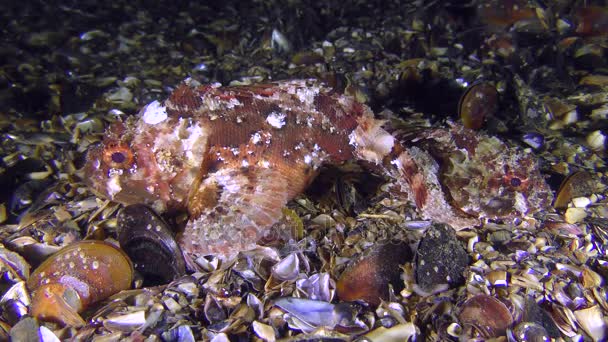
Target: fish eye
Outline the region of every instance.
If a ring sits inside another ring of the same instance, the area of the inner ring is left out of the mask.
[[[521,179],[517,178],[518,177],[514,177],[510,179],[511,186],[515,187],[519,187],[522,183]]]
[[[104,149],[103,156],[104,162],[112,168],[123,169],[129,168],[133,163],[133,155],[130,148],[126,145],[113,142],[106,144]]]
[[[524,191],[527,189],[528,185],[526,178],[519,177],[518,175],[510,173],[503,175],[503,185],[514,191]]]
[[[114,152],[111,154],[111,158],[112,162],[121,164],[122,163],[126,160],[127,157],[125,156],[124,152]]]

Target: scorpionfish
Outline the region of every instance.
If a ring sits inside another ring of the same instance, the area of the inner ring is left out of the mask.
[[[188,259],[212,254],[222,259],[232,259],[238,252],[253,248],[268,229],[281,219],[284,206],[309,185],[322,165],[356,160],[385,176],[397,187],[396,198],[414,202],[422,218],[447,223],[456,229],[477,226],[482,218],[503,218],[528,215],[549,205],[552,195],[532,157],[516,149],[509,148],[497,139],[455,125],[450,129],[434,129],[418,136],[411,147],[407,147],[383,128],[384,121],[376,119],[369,107],[314,80],[290,80],[265,84],[238,86],[202,85],[187,81],[178,86],[166,100],[153,102],[142,108],[138,115],[113,124],[107,129],[102,143],[90,148],[85,167],[86,181],[93,191],[111,200],[125,204],[144,203],[159,212],[170,210],[187,211],[189,220],[177,240]]]

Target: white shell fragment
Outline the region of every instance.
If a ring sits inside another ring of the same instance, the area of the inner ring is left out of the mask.
[[[585,208],[591,204],[591,200],[587,197],[577,197],[572,199],[572,203],[574,207],[579,208]]]
[[[40,337],[42,342],[60,342],[60,340],[51,330],[44,326],[40,326],[39,331]]]
[[[368,340],[374,342],[390,342],[407,341],[411,337],[417,334],[416,326],[412,323],[406,323],[402,324],[399,324],[387,329],[388,328],[380,327],[365,335]]]
[[[587,214],[584,208],[580,208],[575,207],[571,208],[568,208],[565,213],[564,217],[565,217],[566,222],[572,224],[580,222],[587,216]]]
[[[113,316],[106,319],[103,323],[104,327],[112,331],[118,331],[129,332],[138,329],[146,323],[146,314],[145,310],[140,310],[128,313],[120,315]]]
[[[273,276],[280,280],[284,281],[295,280],[300,272],[300,262],[296,253],[292,253],[275,265],[273,266],[272,271]]]
[[[591,149],[595,151],[599,151],[603,150],[606,142],[606,137],[601,130],[596,130],[587,135],[586,140],[587,144]]]

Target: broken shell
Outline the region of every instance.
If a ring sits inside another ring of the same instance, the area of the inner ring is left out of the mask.
[[[527,132],[529,133],[525,133],[522,137],[522,141],[534,149],[537,150],[541,149],[544,145],[545,138],[542,134],[534,132]]]
[[[258,321],[254,321],[252,324],[252,328],[256,335],[265,341],[275,341],[276,339],[276,333],[274,329],[274,328],[269,325],[262,323]]]
[[[582,272],[580,276],[582,284],[584,288],[590,288],[602,286],[603,282],[603,278],[597,273],[593,271],[587,267],[583,267],[583,268]]]
[[[605,148],[606,142],[606,138],[605,134],[601,131],[599,129],[588,134],[586,138],[586,142],[589,147],[594,151],[598,152],[604,150]]]
[[[508,279],[510,274],[508,272],[495,270],[488,273],[486,277],[489,283],[494,286],[508,286]]]
[[[603,316],[601,308],[597,304],[595,306],[580,310],[574,311],[574,315],[579,324],[584,331],[595,341],[604,341],[606,336],[606,323]]]
[[[292,281],[296,279],[300,273],[300,259],[296,253],[291,253],[286,257],[278,263],[273,266],[272,271],[273,276],[282,281]]]
[[[565,221],[570,224],[574,224],[582,221],[587,215],[585,209],[581,208],[571,207],[573,208],[568,208],[565,213],[564,216]]]
[[[183,255],[171,232],[162,219],[146,206],[139,204],[126,206],[118,215],[119,239],[121,247],[133,261],[136,270],[142,274],[146,285],[167,283],[184,274],[186,270]]]
[[[477,83],[468,88],[468,89],[461,98],[458,109],[460,117],[464,126],[470,129],[480,129],[487,118],[494,115],[497,111],[498,97],[498,93],[495,87],[488,83]]]
[[[500,301],[492,296],[481,294],[473,297],[469,299],[462,305],[461,310],[458,316],[463,326],[469,326],[475,328],[483,337],[488,338],[505,335],[506,330],[513,322],[512,316],[508,308]]]
[[[143,326],[146,322],[146,310],[138,310],[133,312],[125,313],[116,313],[112,314],[107,318],[103,322],[104,327],[111,331],[117,331],[130,332],[139,328]]]
[[[545,98],[543,105],[546,112],[550,115],[552,119],[559,120],[566,122],[572,121],[570,118],[578,116],[577,109],[576,105],[571,104],[564,101],[558,98]]]
[[[324,327],[333,328],[337,326],[344,327],[353,327],[357,326],[356,317],[356,311],[354,307],[348,303],[333,304],[326,302],[290,297],[285,297],[275,300],[274,305],[286,312],[285,318],[291,327],[295,327],[305,332],[311,332],[319,327]]]
[[[133,277],[133,267],[131,262],[123,251],[111,244],[100,241],[82,241],[64,248],[51,256],[34,271],[27,282],[27,287],[33,292],[31,310],[32,315],[42,320],[52,321],[71,326],[79,326],[85,323],[78,313],[88,307],[88,306],[120,291],[130,288]]]
[[[411,260],[412,254],[410,247],[404,242],[399,242],[387,242],[377,245],[369,251],[369,253],[353,261],[342,274],[337,283],[337,294],[340,299],[346,301],[362,300],[373,305],[378,305],[382,299],[388,300],[389,296],[389,284],[391,284],[397,293],[404,287],[400,278],[401,270],[399,266]]]
[[[389,328],[381,327],[377,328],[370,332],[366,334],[362,340],[387,342],[390,341],[407,341],[411,336],[413,341],[418,333],[416,326],[412,323],[401,323]]]

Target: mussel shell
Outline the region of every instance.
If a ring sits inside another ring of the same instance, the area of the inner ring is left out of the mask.
[[[68,278],[78,279],[81,284],[93,285],[86,292],[80,288],[75,288],[80,296],[84,306],[103,299],[121,290],[130,288],[133,277],[133,266],[127,255],[123,251],[111,244],[103,241],[87,240],[72,244],[58,251],[43,262],[31,275],[27,282],[27,287],[34,292],[40,285],[56,282],[61,282]]]
[[[133,280],[133,265],[126,254],[116,246],[102,241],[88,240],[72,244],[58,251],[43,262],[31,275],[27,282],[27,287],[33,292],[31,314],[43,320],[50,320],[69,325],[82,325],[84,322],[77,314],[93,303],[100,301],[120,291],[129,289]]]
[[[480,82],[474,84],[468,88],[461,98],[458,109],[459,115],[465,127],[471,129],[480,129],[487,118],[492,116],[496,113],[498,106],[498,93],[495,87],[488,83]]]
[[[351,261],[349,265],[342,274],[339,279],[336,286],[337,294],[340,299],[346,301],[352,301],[361,300],[373,305],[379,305],[382,300],[389,300],[389,284],[393,286],[393,289],[397,292],[401,291],[403,287],[401,279],[401,265],[412,260],[412,252],[408,244],[402,241],[383,241],[374,246],[360,257]]]
[[[470,298],[462,304],[461,309],[458,315],[461,325],[475,328],[484,338],[490,338],[505,335],[507,329],[513,322],[512,316],[506,305],[497,299],[489,295],[480,294]]]
[[[529,133],[525,133],[522,137],[522,141],[529,146],[536,150],[540,150],[544,145],[545,139],[543,135],[539,133],[533,132],[527,132]]]
[[[593,193],[592,177],[587,171],[576,171],[568,176],[562,183],[560,186],[553,206],[557,209],[565,209],[573,198],[583,196],[587,196]]]
[[[135,269],[143,275],[145,286],[167,283],[186,273],[184,257],[172,233],[163,220],[145,205],[135,204],[123,208],[118,215],[119,239],[121,247],[129,256],[135,264]]]

